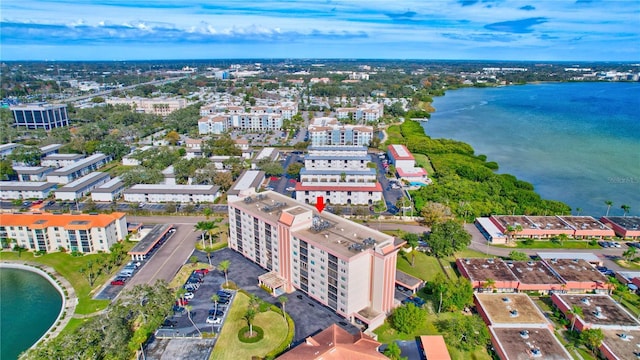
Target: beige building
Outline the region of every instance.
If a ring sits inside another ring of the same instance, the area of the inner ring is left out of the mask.
[[[133,108],[135,112],[140,112],[148,114],[153,114],[162,116],[166,116],[174,111],[185,108],[187,105],[186,99],[178,98],[148,98],[135,97],[131,98],[107,98],[105,103],[112,105],[127,105]]]

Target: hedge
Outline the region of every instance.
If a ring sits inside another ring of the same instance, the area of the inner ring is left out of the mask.
[[[281,354],[288,349],[293,340],[295,332],[295,325],[293,319],[286,313],[286,319],[288,326],[288,330],[287,335],[284,341],[276,348],[267,354],[265,355],[265,359],[273,359]],[[280,308],[272,304],[271,310],[281,315],[283,314],[281,308]]]
[[[249,326],[246,326],[240,329],[238,333],[238,338],[241,342],[246,343],[255,343],[263,339],[264,334],[263,329],[259,327],[254,325],[252,330],[255,334],[256,332],[256,336],[247,338],[243,335],[248,332],[249,332],[250,328]]]

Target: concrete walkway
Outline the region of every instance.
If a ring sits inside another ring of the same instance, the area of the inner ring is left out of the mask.
[[[78,301],[74,288],[67,280],[54,269],[48,266],[34,262],[22,261],[15,261],[5,260],[0,263],[0,267],[15,268],[35,272],[45,277],[59,291],[63,301],[61,312],[56,320],[49,329],[31,348],[45,340],[56,338],[74,316],[75,311]]]

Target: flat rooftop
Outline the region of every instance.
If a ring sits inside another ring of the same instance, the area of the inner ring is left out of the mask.
[[[178,185],[156,184],[138,184],[130,187],[129,189],[125,190],[125,193],[132,194],[215,194],[219,191],[219,186],[209,185]]]
[[[612,230],[604,224],[598,220],[592,217],[588,216],[564,216],[559,218],[569,225],[577,230]]]
[[[92,190],[92,193],[110,193],[116,190],[120,189],[124,187],[124,181],[123,183],[120,177],[116,177],[103,184]]]
[[[585,260],[581,259],[556,259],[552,258],[545,261],[550,269],[560,276],[565,282],[600,282],[604,284],[607,280],[606,277],[599,272]]]
[[[148,253],[159,240],[169,229],[173,228],[173,224],[160,224],[154,226],[149,233],[134,246],[127,254],[140,254],[144,255]]]
[[[53,171],[54,169],[53,167],[33,166],[14,166],[13,169],[16,173],[21,174],[30,175],[34,175],[41,174],[47,172]]]
[[[52,176],[66,176],[76,172],[84,168],[92,165],[100,161],[104,160],[108,158],[107,156],[101,153],[97,153],[92,155],[74,163],[59,169],[58,169],[51,173]]]
[[[636,330],[631,331],[609,330],[603,330],[604,336],[603,344],[610,349],[612,353],[616,355],[620,359],[637,359],[637,355],[634,355],[640,352],[640,331]]]
[[[488,279],[491,279],[495,281],[517,281],[517,279],[506,264],[502,260],[489,258],[490,259],[478,258],[470,258],[466,259],[461,259],[460,263],[464,266],[472,281],[484,281]]]
[[[537,358],[548,360],[572,360],[573,358],[559,342],[552,332],[547,328],[520,328],[516,329],[510,328],[502,328],[490,327],[490,332],[506,357],[506,360],[521,360]],[[533,351],[540,351],[539,357],[534,356]]]
[[[520,225],[524,229],[536,229],[535,224],[525,216],[521,216],[499,215],[494,215],[493,218],[495,219],[506,229],[509,225],[514,227]]]
[[[40,191],[52,188],[56,188],[58,185],[57,183],[45,182],[33,182],[11,181],[0,181],[0,190],[5,191]]]
[[[558,295],[569,307],[576,306],[582,309],[583,313],[580,317],[586,322],[595,325],[613,325],[622,327],[627,326],[640,326],[640,324],[626,311],[619,305],[608,295],[590,294],[579,294],[571,295],[566,294],[562,295]]]
[[[513,273],[520,282],[524,284],[560,284],[562,283],[545,264],[543,261],[512,261],[507,263]]]
[[[548,322],[542,313],[533,302],[527,294],[500,293],[493,294],[477,293],[474,295],[490,320],[492,325],[509,324],[513,325],[517,324],[528,325],[542,325],[547,326]]]
[[[92,172],[65,185],[61,187],[57,190],[58,192],[75,191],[83,189],[95,183],[96,182],[104,180],[106,178],[110,178],[110,174],[103,172]]]
[[[617,216],[609,216],[605,218],[619,226],[627,230],[640,230],[640,216],[627,216],[623,217]]]
[[[241,190],[245,190],[251,188],[258,188],[262,182],[265,178],[265,172],[257,170],[245,170],[231,187],[227,194],[237,195]]]
[[[229,206],[237,208],[273,224],[280,222],[291,223],[296,216],[307,216],[313,219],[313,226],[292,231],[292,235],[304,240],[316,243],[332,250],[337,257],[349,258],[358,254],[362,251],[373,248],[378,251],[388,246],[395,246],[394,237],[327,212],[320,214],[314,206],[305,204],[283,195],[272,191],[267,191],[241,200],[229,202]]]
[[[573,230],[568,224],[562,221],[559,217],[553,216],[525,216],[530,222],[534,224],[535,227],[529,227],[533,229],[548,230]]]
[[[76,160],[84,158],[85,157],[81,154],[52,154],[44,157],[43,160]]]

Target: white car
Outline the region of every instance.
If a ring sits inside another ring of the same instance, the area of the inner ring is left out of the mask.
[[[621,247],[620,243],[616,242],[610,242],[610,245],[613,247],[619,248]]]
[[[194,293],[190,292],[188,292],[183,295],[183,298],[187,300],[192,300],[194,297]]]
[[[222,318],[219,318],[214,316],[210,316],[206,319],[206,323],[209,324],[221,324],[222,320]]]
[[[286,191],[295,191],[295,187],[288,187],[287,186]]]

